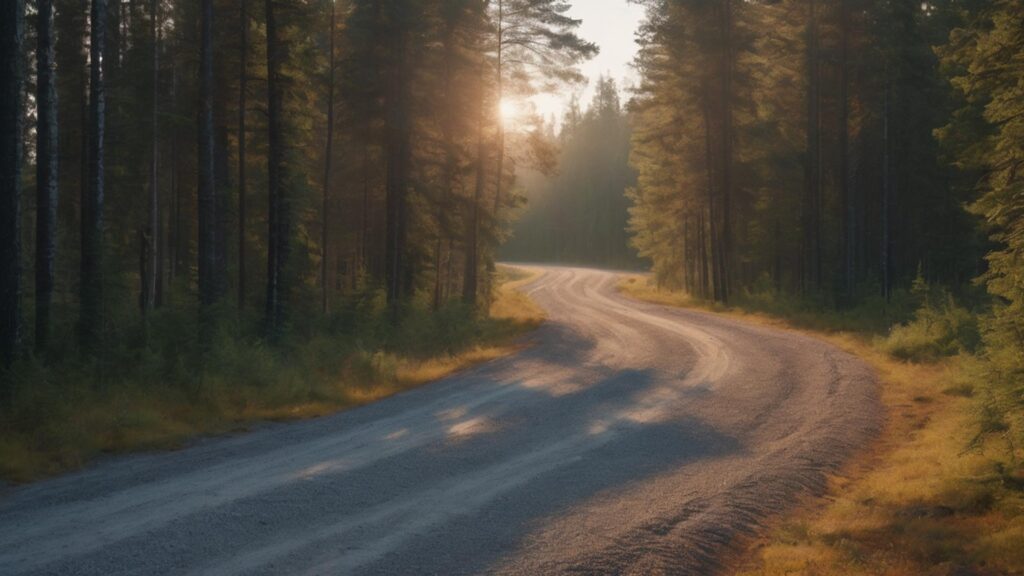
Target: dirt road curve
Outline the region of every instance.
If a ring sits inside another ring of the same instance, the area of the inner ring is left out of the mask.
[[[0,574],[118,575],[245,574],[415,575],[502,574],[708,574],[716,571],[739,537],[756,529],[768,515],[786,509],[798,495],[820,489],[824,475],[869,438],[881,419],[872,372],[854,358],[820,341],[700,313],[634,302],[616,294],[613,273],[553,267],[525,290],[549,312],[550,320],[536,335],[537,345],[517,355],[370,406],[316,421],[268,427],[248,435],[205,441],[184,451],[113,459],[78,473],[0,494]]]

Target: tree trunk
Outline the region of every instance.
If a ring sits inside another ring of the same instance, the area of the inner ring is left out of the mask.
[[[368,273],[368,247],[369,225],[370,179],[370,148],[368,143],[363,145],[362,172],[362,194],[360,206],[359,249],[358,255],[359,261],[359,265],[357,269],[362,275]],[[368,127],[365,132],[366,136],[365,142],[368,142],[370,129]]]
[[[444,62],[443,67],[443,110],[442,133],[444,152],[445,157],[442,178],[443,197],[438,207],[436,216],[438,229],[438,233],[435,244],[435,278],[433,300],[433,309],[438,311],[445,302],[445,288],[447,283],[446,270],[444,264],[444,240],[447,235],[449,249],[448,254],[449,263],[451,258],[450,250],[452,233],[448,211],[452,210],[451,201],[455,194],[454,189],[458,163],[456,138],[455,109],[456,103],[453,87],[454,66],[457,58],[456,33],[456,24],[447,21],[443,41]]]
[[[820,106],[821,102],[819,68],[820,62],[817,5],[817,0],[810,0],[807,33],[807,57],[806,62],[808,79],[806,128],[805,171],[804,179],[805,185],[803,206],[802,211],[804,244],[803,249],[803,263],[804,289],[816,294],[821,288],[821,278],[820,214],[821,182],[819,177],[821,161]]]
[[[717,178],[714,133],[712,125],[712,93],[709,81],[705,80],[704,100],[702,108],[704,128],[707,202],[708,219],[707,242],[709,249],[709,293],[714,301],[722,300],[721,253],[720,233],[718,222],[718,215],[716,187],[720,185],[720,180]]]
[[[732,261],[733,244],[731,220],[733,188],[734,184],[733,117],[733,29],[732,0],[725,0],[722,9],[722,21],[721,25],[722,45],[721,130],[721,179],[722,211],[721,248],[720,253],[721,267],[720,278],[722,285],[720,292],[720,301],[728,304],[731,288],[731,276],[734,272]]]
[[[247,284],[246,247],[247,195],[246,145],[247,141],[246,125],[247,115],[247,86],[248,76],[247,71],[248,55],[249,27],[248,0],[241,0],[240,17],[239,91],[238,118],[238,270],[238,293],[237,297],[239,309],[244,309],[245,305]]]
[[[843,273],[842,279],[843,289],[841,301],[846,305],[852,304],[854,297],[856,274],[855,266],[856,248],[856,204],[851,186],[849,131],[849,59],[848,55],[849,43],[849,11],[848,0],[841,0],[840,11],[841,44],[840,49],[840,95],[839,99],[840,113],[840,186],[843,209],[842,241]]]
[[[283,138],[283,109],[284,89],[282,76],[283,50],[278,33],[276,12],[273,0],[265,0],[267,41],[268,97],[268,188],[269,204],[268,265],[266,299],[266,329],[271,338],[279,337],[284,327],[285,317],[285,306],[288,285],[284,277],[289,253],[290,223],[289,204],[284,185],[285,157]]]
[[[102,272],[104,247],[103,232],[105,109],[105,84],[103,50],[105,35],[107,9],[106,0],[92,0],[91,17],[89,126],[88,159],[88,184],[87,197],[82,207],[82,244],[80,289],[81,293],[79,332],[83,350],[93,351],[98,349],[102,320],[103,276]]]
[[[158,177],[159,145],[158,116],[159,110],[159,23],[159,0],[151,0],[151,39],[152,43],[151,80],[152,84],[151,89],[152,104],[151,113],[151,144],[149,194],[149,213],[145,236],[147,246],[143,280],[142,309],[144,314],[155,307],[157,288],[159,212]]]
[[[386,194],[386,256],[385,279],[387,287],[387,300],[392,313],[392,319],[397,321],[399,305],[405,296],[404,289],[407,280],[406,273],[407,193],[409,174],[411,125],[410,121],[408,76],[408,33],[403,22],[399,22],[391,40],[394,58],[389,74],[388,85],[387,154],[388,160]],[[401,21],[405,16],[395,15]]]
[[[326,314],[329,309],[329,281],[328,277],[329,267],[328,263],[329,253],[329,234],[330,194],[334,128],[335,55],[335,37],[336,3],[332,0],[331,5],[330,35],[329,44],[329,81],[328,90],[326,138],[324,168],[321,243],[321,302],[322,312]]]
[[[476,309],[478,298],[479,249],[479,230],[480,204],[484,192],[486,179],[486,146],[483,136],[483,102],[481,105],[478,120],[478,145],[477,158],[475,170],[476,174],[473,200],[470,206],[470,215],[466,220],[465,261],[462,298],[464,303]]]
[[[881,244],[880,265],[882,280],[882,295],[888,301],[891,294],[891,280],[890,276],[891,266],[890,212],[892,183],[891,166],[892,147],[890,130],[891,96],[890,82],[887,62],[886,72],[883,108],[882,178],[881,189]]]
[[[21,103],[23,80],[21,61],[24,38],[24,0],[6,0],[0,12],[0,196],[0,280],[0,359],[4,366],[9,366],[19,348],[21,333],[20,298],[21,249],[20,236],[20,211],[22,144],[22,110]]]
[[[36,353],[44,353],[48,347],[51,323],[51,306],[55,280],[55,254],[58,194],[58,127],[54,35],[53,0],[38,0],[37,57],[37,96],[36,101],[38,117],[37,132],[37,188],[35,290],[36,331],[35,338]]]
[[[505,136],[504,119],[499,116],[497,124],[496,146],[495,150],[497,161],[496,186],[494,210],[493,214],[496,221],[501,205],[504,171],[505,149]],[[504,19],[503,0],[497,0],[499,14],[497,24],[497,60],[496,64],[497,72],[497,102],[500,111],[503,97],[503,53],[504,31]]]
[[[205,307],[213,304],[218,300],[216,231],[217,227],[217,201],[216,197],[213,120],[214,79],[213,74],[213,0],[201,0],[201,29],[199,71],[200,90],[197,133],[198,137],[198,175],[197,198],[198,224],[198,267],[199,301]]]

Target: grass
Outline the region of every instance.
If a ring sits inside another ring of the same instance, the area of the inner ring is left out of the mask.
[[[139,338],[128,329],[100,363],[86,363],[73,356],[45,365],[27,359],[6,376],[13,378],[15,392],[11,406],[0,412],[0,478],[13,482],[26,482],[81,467],[98,456],[136,451],[176,449],[198,436],[239,432],[258,422],[313,418],[370,403],[522,348],[521,336],[543,322],[543,312],[516,288],[536,277],[529,271],[500,267],[490,315],[482,318],[457,304],[432,313],[426,305],[412,306],[400,327],[390,327],[377,293],[344,304],[330,320],[295,327],[287,339],[278,346],[267,346],[248,329],[226,323],[215,337],[212,349],[200,360],[193,350],[194,314],[187,309],[169,309],[151,320],[150,338]]]
[[[811,499],[769,527],[739,563],[736,572],[742,575],[867,575],[1024,574],[1024,451],[1008,432],[1003,415],[987,400],[991,389],[984,369],[969,349],[973,337],[963,330],[963,312],[956,309],[929,318],[926,305],[895,322],[892,331],[877,328],[885,323],[877,317],[897,313],[860,313],[865,319],[786,306],[772,310],[763,298],[731,308],[705,306],[677,292],[658,290],[640,276],[630,276],[619,285],[625,294],[666,305],[706,308],[750,322],[807,333],[826,340],[864,359],[877,370],[888,418],[881,436],[831,480],[827,497]],[[948,301],[930,308],[933,312],[948,308]],[[958,333],[965,343],[948,336]]]

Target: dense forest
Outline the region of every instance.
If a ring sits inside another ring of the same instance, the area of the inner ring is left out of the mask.
[[[22,0],[5,3],[3,133],[3,357],[6,364],[32,350],[41,358],[51,351],[96,352],[134,316],[143,318],[171,302],[198,302],[203,319],[218,316],[208,312],[238,306],[246,315],[260,309],[263,335],[273,340],[302,318],[330,313],[337,302],[361,291],[381,289],[396,322],[410,304],[427,299],[436,310],[452,300],[476,306],[492,289],[493,255],[518,196],[513,187],[515,166],[550,156],[543,139],[507,133],[497,112],[501,102],[580,80],[574,64],[596,53],[596,47],[578,38],[564,4],[550,0],[326,1],[314,2],[230,0],[224,1]],[[78,343],[63,341],[74,332]]]
[[[630,192],[633,241],[661,285],[680,288],[697,297],[726,304],[765,293],[825,309],[877,315],[882,311],[889,326],[908,320],[914,305],[931,306],[936,314],[967,316],[966,305],[979,317],[993,379],[1008,383],[1017,397],[1024,372],[1024,206],[1020,173],[1024,130],[1024,4],[1018,0],[917,2],[885,0],[742,2],[697,2],[650,0],[636,64],[641,80],[632,100],[632,159],[639,181]],[[958,348],[974,349],[964,321],[946,319]]]

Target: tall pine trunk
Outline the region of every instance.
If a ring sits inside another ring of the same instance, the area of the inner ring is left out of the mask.
[[[321,302],[322,312],[326,314],[329,309],[329,281],[328,276],[329,268],[328,259],[330,254],[329,247],[329,227],[331,178],[334,131],[335,47],[336,3],[332,0],[331,5],[330,35],[329,44],[329,67],[326,138],[325,150],[322,207],[321,254]]]
[[[841,0],[840,9],[840,57],[839,61],[840,77],[840,95],[839,99],[840,113],[839,137],[840,141],[840,194],[843,206],[842,230],[843,236],[842,247],[843,269],[841,302],[848,305],[853,302],[854,297],[856,274],[855,264],[856,260],[856,204],[851,185],[849,130],[849,11],[848,0]]]
[[[158,249],[160,212],[158,184],[159,140],[158,122],[159,104],[159,32],[158,28],[159,12],[159,0],[152,0],[150,5],[152,54],[151,59],[151,140],[149,186],[149,211],[145,237],[147,242],[143,281],[142,308],[144,314],[156,306],[159,249]]]
[[[406,19],[410,16],[399,14],[392,15],[398,21],[391,40],[393,56],[389,72],[387,95],[388,116],[387,121],[387,145],[386,230],[385,279],[387,287],[387,298],[393,320],[397,320],[399,307],[406,295],[404,289],[407,283],[406,241],[407,229],[407,198],[411,153],[411,137],[408,50],[409,37]]]
[[[816,293],[821,289],[821,260],[822,256],[820,243],[821,185],[820,177],[821,171],[821,125],[820,66],[817,0],[810,0],[808,4],[808,22],[806,34],[807,100],[805,137],[806,141],[804,169],[804,196],[802,208],[803,256],[802,260],[803,286],[805,290]]]
[[[450,219],[445,210],[451,210],[451,201],[454,196],[454,190],[458,161],[455,137],[456,128],[455,123],[453,84],[454,69],[456,58],[456,24],[447,22],[443,39],[443,109],[442,134],[444,153],[444,162],[441,185],[443,190],[443,198],[437,210],[437,217],[438,232],[435,244],[435,278],[433,294],[433,310],[439,310],[445,301],[444,291],[446,282],[444,263],[444,240],[447,235],[449,247],[451,243]],[[450,263],[451,254],[449,249],[448,258]]]
[[[35,350],[41,354],[45,352],[49,343],[51,320],[51,308],[55,279],[55,256],[58,194],[58,126],[54,34],[53,0],[38,0],[37,53],[37,157],[35,293]]]
[[[722,246],[720,240],[718,197],[720,193],[716,195],[716,188],[720,186],[720,180],[716,175],[721,168],[716,161],[714,134],[712,119],[713,96],[710,81],[705,78],[704,97],[702,105],[702,112],[704,132],[704,149],[705,157],[708,224],[707,236],[708,254],[708,293],[714,301],[720,301],[722,297],[721,291],[724,283],[722,279]]]
[[[21,97],[23,78],[21,62],[24,37],[24,0],[5,0],[0,11],[0,359],[5,367],[13,360],[19,346],[21,329],[20,300],[21,245],[20,240],[20,197],[22,146],[22,118]]]
[[[477,114],[477,155],[475,169],[475,176],[474,193],[469,209],[468,217],[464,218],[465,226],[465,255],[462,294],[462,301],[475,309],[478,303],[479,281],[479,246],[480,206],[486,185],[486,165],[487,147],[484,138],[485,105],[486,97],[481,93]],[[481,63],[481,91],[484,87],[484,63]]]
[[[883,110],[882,174],[881,191],[881,224],[880,268],[882,279],[882,295],[888,301],[891,294],[891,279],[892,260],[890,220],[892,181],[892,146],[890,113],[891,115],[891,82],[889,76],[888,63],[886,63]]]
[[[499,115],[497,124],[496,145],[495,150],[497,163],[495,201],[493,215],[496,220],[501,206],[505,156],[505,134],[504,119]],[[497,60],[496,64],[497,72],[497,102],[499,109],[502,105],[504,80],[503,73],[504,12],[503,0],[497,0],[498,9],[497,32]]]
[[[198,250],[199,298],[202,306],[213,305],[218,299],[216,230],[218,226],[215,181],[213,117],[213,94],[214,88],[213,65],[213,0],[201,0],[201,27],[199,73],[200,77],[199,108],[197,120],[198,148],[198,176],[197,199],[198,221]]]
[[[98,350],[103,318],[103,263],[104,241],[103,237],[105,113],[105,85],[103,49],[105,43],[107,0],[92,0],[91,17],[89,122],[88,149],[88,181],[87,194],[82,206],[82,229],[79,332],[81,347],[88,352]]]
[[[237,297],[239,309],[243,309],[245,305],[247,285],[246,246],[247,194],[246,146],[247,142],[246,124],[247,116],[247,100],[249,24],[248,5],[248,0],[241,0],[240,17],[239,92],[238,117],[238,272],[238,293]]]
[[[469,208],[470,213],[466,219],[465,258],[462,299],[465,304],[475,308],[478,300],[479,250],[480,206],[486,182],[486,145],[483,138],[483,112],[478,120],[478,145],[475,182],[473,198]]]
[[[720,252],[721,268],[720,274],[721,286],[719,300],[724,303],[728,303],[731,290],[733,266],[732,199],[734,195],[734,159],[733,126],[733,87],[734,64],[732,0],[725,0],[722,5],[721,24],[722,45],[721,64],[722,79],[720,103],[721,109],[721,157],[720,168],[722,205],[721,248]]]
[[[269,208],[268,263],[266,297],[266,331],[271,338],[279,337],[284,327],[288,283],[285,278],[287,261],[289,254],[290,221],[289,204],[284,184],[285,159],[283,136],[283,108],[284,90],[282,74],[282,66],[284,58],[283,49],[279,35],[274,0],[265,0],[267,43],[268,99],[268,184]]]

